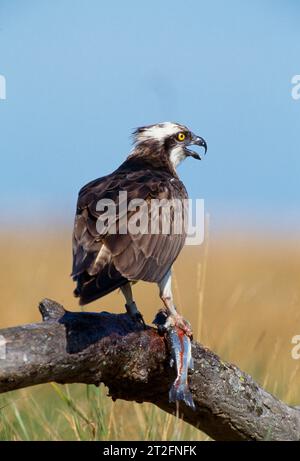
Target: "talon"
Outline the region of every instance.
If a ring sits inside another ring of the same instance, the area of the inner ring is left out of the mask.
[[[144,329],[146,329],[147,328],[145,322],[141,313],[140,312],[136,312],[133,316],[133,320],[140,324],[143,328]]]
[[[167,317],[168,319],[166,312],[162,309],[158,311],[152,323],[155,325],[156,325],[158,333],[160,336],[164,336],[167,330],[166,325]]]
[[[125,306],[127,313],[133,321],[139,324],[145,329],[147,328],[142,315],[137,308],[135,303],[134,301],[129,305],[130,304],[125,304]]]
[[[158,333],[160,336],[164,336],[164,334],[165,334],[167,330],[164,325],[158,325],[157,328]]]
[[[192,341],[193,335],[191,324],[180,315],[178,314],[174,315],[172,314],[168,315],[164,310],[160,310],[157,314],[153,322],[157,327],[158,333],[163,336],[168,330],[175,327],[181,329],[185,335],[187,335]]]
[[[171,327],[175,327],[178,328],[183,331],[183,333],[187,336],[192,340],[193,336],[193,333],[191,325],[188,321],[181,316],[182,315],[176,314],[178,315],[170,315],[167,319],[164,326],[167,329]]]

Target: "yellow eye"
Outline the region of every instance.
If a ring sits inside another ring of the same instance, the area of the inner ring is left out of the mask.
[[[184,141],[186,137],[185,133],[181,132],[179,133],[178,133],[177,137],[178,141],[182,142],[183,141]]]

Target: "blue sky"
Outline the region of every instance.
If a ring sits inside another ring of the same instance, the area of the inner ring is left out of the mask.
[[[300,72],[300,5],[296,0],[228,1],[171,0],[144,2],[139,1],[53,0],[0,0],[0,73],[6,77],[7,99],[0,102],[0,128],[1,170],[0,193],[1,221],[9,225],[17,218],[37,221],[44,215],[72,221],[78,189],[86,182],[110,172],[120,164],[130,150],[130,133],[134,127],[167,120],[182,122],[208,141],[208,154],[202,163],[189,159],[180,167],[179,174],[187,186],[191,197],[203,197],[214,226],[222,228],[232,222],[236,225],[291,231],[300,228],[299,202],[300,198],[300,102],[291,98],[291,78]]]

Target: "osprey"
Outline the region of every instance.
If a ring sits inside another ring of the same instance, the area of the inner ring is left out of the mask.
[[[117,170],[106,176],[88,183],[79,192],[73,235],[73,265],[72,276],[77,285],[73,295],[79,298],[80,305],[84,305],[120,288],[126,299],[125,308],[130,316],[144,325],[143,317],[138,310],[132,295],[131,284],[140,280],[156,283],[159,288],[159,294],[164,306],[163,311],[166,319],[164,327],[176,326],[182,329],[188,336],[192,335],[190,324],[177,312],[173,300],[171,285],[171,268],[185,242],[186,234],[184,230],[178,233],[166,232],[133,232],[129,229],[120,231],[122,219],[134,216],[135,212],[127,208],[122,214],[119,199],[120,192],[126,193],[125,205],[136,199],[141,199],[148,203],[152,200],[178,200],[183,203],[188,197],[184,184],[180,180],[176,172],[177,166],[188,157],[201,159],[200,155],[189,148],[190,144],[204,147],[206,154],[207,146],[203,138],[195,135],[186,127],[176,123],[167,122],[138,128],[134,133],[134,147],[130,154]],[[99,201],[116,203],[117,210],[107,229],[99,231],[98,223],[104,215],[103,208],[99,207]],[[175,208],[168,218],[173,221],[182,210]],[[145,212],[151,214],[151,210]],[[111,232],[112,227],[115,231]]]

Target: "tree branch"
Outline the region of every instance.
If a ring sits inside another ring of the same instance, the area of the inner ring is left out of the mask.
[[[72,383],[76,382],[98,385],[102,382],[109,388],[111,398],[142,402],[150,402],[170,413],[176,413],[176,406],[168,402],[168,392],[175,377],[174,371],[169,365],[170,358],[167,343],[152,327],[142,331],[126,314],[94,313],[72,313],[64,310],[62,306],[51,300],[44,299],[39,306],[43,319],[42,323],[32,324],[0,330],[0,393],[16,389],[52,381],[60,383]],[[300,440],[300,411],[285,404],[258,386],[249,375],[241,371],[234,365],[222,362],[217,355],[197,343],[193,343],[192,350],[196,370],[190,375],[190,388],[196,407],[196,412],[181,403],[179,409],[179,417],[203,431],[216,440]]]

